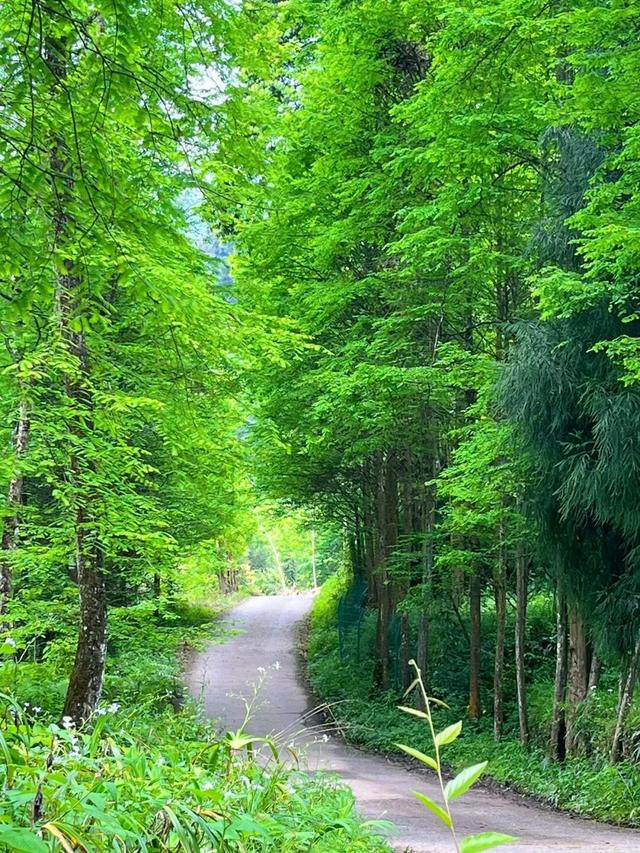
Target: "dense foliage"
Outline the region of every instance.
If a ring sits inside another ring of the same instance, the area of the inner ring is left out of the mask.
[[[273,496],[310,508],[344,529],[353,584],[339,612],[342,657],[358,655],[363,622],[373,617],[376,650],[369,688],[373,694],[409,685],[409,659],[415,656],[430,686],[438,671],[439,638],[456,626],[466,643],[452,664],[466,682],[466,705],[472,721],[490,713],[495,740],[515,734],[526,749],[534,737],[554,760],[593,752],[583,729],[584,710],[607,696],[607,742],[598,741],[597,758],[637,760],[637,736],[629,717],[640,664],[639,484],[640,477],[637,286],[639,8],[628,0],[457,2],[291,0],[245,4],[237,69],[224,110],[222,144],[212,167],[231,199],[217,222],[235,235],[234,269],[242,304],[307,339],[284,348],[287,359],[258,370],[253,384],[259,412],[252,432],[260,480]],[[548,711],[544,732],[533,731],[529,710],[543,683]],[[543,674],[532,671],[531,658],[540,651],[550,663]],[[544,611],[542,638],[533,633],[539,600]]]
[[[449,695],[479,724],[488,717],[495,743],[544,750],[553,763],[579,758],[593,772],[619,764],[637,786],[638,732],[633,700],[640,669],[640,325],[638,285],[640,11],[634,0],[438,0],[190,0],[3,0],[0,9],[0,616],[3,686],[34,703],[41,688],[54,719],[88,729],[127,664],[127,638],[139,628],[157,639],[178,622],[185,601],[237,590],[242,578],[268,592],[321,582],[346,556],[350,581],[336,616],[340,661],[365,659],[366,693],[376,699],[406,689],[415,657],[430,691]],[[6,714],[10,768],[25,750],[44,757],[44,730]],[[109,774],[118,762],[99,745],[75,767],[81,786],[99,759]],[[205,843],[193,789],[187,797],[192,844]],[[151,756],[128,734],[135,785]],[[144,678],[135,668],[119,699]],[[25,791],[14,803],[24,823]],[[192,744],[175,759],[189,765]],[[165,675],[174,678],[174,646]]]
[[[252,582],[245,560],[248,543],[259,527],[242,430],[247,420],[243,377],[252,360],[278,358],[279,329],[248,321],[223,262],[228,252],[204,224],[202,209],[217,204],[207,161],[219,147],[217,129],[236,6],[227,3],[130,0],[9,0],[0,6],[0,632],[0,847],[17,850],[291,850],[381,850],[385,846],[354,818],[352,794],[324,780],[311,781],[275,762],[263,767],[244,746],[219,738],[182,707],[178,654],[210,625],[212,612],[193,607],[193,602],[215,600]]]

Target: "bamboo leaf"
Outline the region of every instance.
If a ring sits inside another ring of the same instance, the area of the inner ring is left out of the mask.
[[[448,744],[454,741],[460,734],[462,730],[462,722],[460,721],[447,727],[440,732],[436,734],[435,741],[436,745],[440,747]]]
[[[495,832],[486,832],[465,837],[461,842],[460,847],[460,853],[480,853],[508,843],[517,841],[517,837]]]
[[[465,768],[453,779],[448,782],[444,791],[446,799],[450,801],[462,795],[473,785],[486,769],[488,762],[484,761],[475,765]]]
[[[428,716],[426,713],[419,710],[405,706],[398,706],[399,710],[411,715],[418,717],[422,719],[428,720]]]
[[[419,792],[413,791],[414,796],[428,809],[435,815],[450,829],[452,825],[452,821],[447,812],[430,798],[426,795]]]
[[[400,743],[393,744],[409,755],[415,758],[431,768],[432,769],[437,771],[438,766],[435,760],[431,757],[411,747]]]

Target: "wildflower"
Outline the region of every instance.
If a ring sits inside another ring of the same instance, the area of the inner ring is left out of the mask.
[[[259,673],[264,674],[266,673],[266,671],[265,667],[261,666],[260,666],[257,668]]]
[[[214,783],[209,781],[207,781],[201,784],[201,790],[206,791],[214,789],[215,787]]]
[[[8,637],[4,639],[4,644],[13,647],[17,646],[16,645],[16,641],[12,637]]]
[[[107,712],[113,714],[117,713],[118,712],[120,708],[120,704],[116,702],[112,702],[107,708]]]
[[[41,713],[42,709],[41,707],[37,706],[33,706],[32,709],[32,713],[36,715],[40,713]]]
[[[277,671],[278,670],[281,668],[281,665],[279,661],[276,661],[273,665],[273,669]]]
[[[159,766],[166,764],[166,759],[162,756],[161,756],[157,758],[156,763]]]
[[[223,794],[223,798],[224,800],[228,800],[232,798],[233,796],[233,792],[229,790],[225,790]]]
[[[71,716],[63,716],[62,721],[62,725],[66,730],[70,730],[74,728],[74,722]]]

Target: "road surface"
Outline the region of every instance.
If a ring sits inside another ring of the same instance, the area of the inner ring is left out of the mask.
[[[439,800],[439,789],[429,776],[411,771],[380,756],[360,751],[335,737],[305,726],[312,703],[301,679],[296,641],[299,624],[311,607],[312,595],[252,597],[231,611],[226,617],[239,632],[223,644],[216,644],[195,655],[187,671],[187,682],[191,693],[202,701],[207,716],[218,721],[221,730],[240,728],[245,716],[244,700],[252,700],[254,683],[262,682],[247,730],[253,734],[276,734],[281,745],[293,741],[304,750],[306,765],[311,772],[320,769],[338,774],[355,792],[360,812],[367,818],[391,820],[397,827],[390,840],[396,850],[420,853],[451,853],[451,841],[447,830],[411,796],[413,788]],[[511,795],[475,788],[453,804],[452,810],[459,836],[491,830],[520,837],[519,843],[498,848],[504,851],[535,851],[539,853],[566,851],[590,851],[594,853],[640,852],[640,832],[575,818],[514,799]]]

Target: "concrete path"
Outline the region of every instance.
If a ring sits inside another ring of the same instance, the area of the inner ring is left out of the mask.
[[[309,698],[300,678],[296,641],[297,627],[311,606],[312,596],[253,597],[230,612],[227,618],[240,632],[221,645],[213,645],[195,656],[187,674],[188,687],[195,698],[201,698],[208,716],[219,721],[220,729],[237,729],[244,721],[245,709],[243,699],[252,698],[254,682],[263,681],[248,729],[253,734],[277,733],[279,742],[285,745],[293,740],[304,749],[308,770],[322,769],[337,773],[354,790],[362,815],[394,821],[397,829],[391,840],[396,850],[411,850],[417,853],[449,853],[452,848],[447,830],[411,796],[411,789],[417,789],[437,799],[440,791],[428,775],[412,772],[379,756],[362,752],[331,736],[327,740],[305,727],[305,716],[309,710]],[[640,832],[622,829],[570,817],[479,788],[469,792],[454,803],[453,814],[460,836],[492,830],[517,836],[521,839],[517,845],[504,845],[502,851],[589,851],[601,853],[640,852]]]

